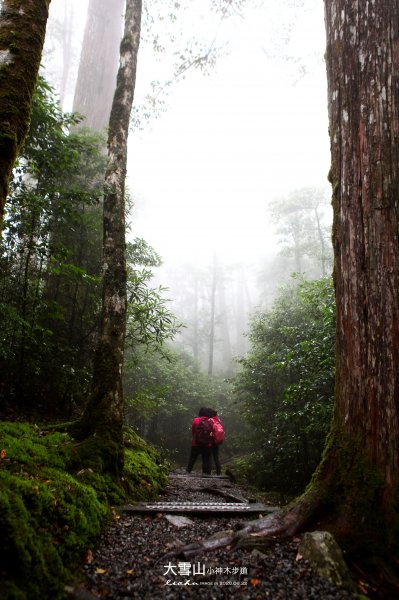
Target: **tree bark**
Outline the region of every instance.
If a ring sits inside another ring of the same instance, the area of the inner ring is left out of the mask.
[[[398,202],[399,194],[399,6],[396,0],[377,2],[335,0],[325,2],[329,109],[332,163],[331,174],[334,214],[333,238],[335,261],[334,274],[337,304],[337,356],[335,410],[335,429],[344,431],[349,438],[357,440],[359,451],[363,458],[379,471],[381,478],[381,500],[386,508],[392,507],[394,490],[398,483],[399,465],[399,294]]]
[[[325,0],[329,121],[332,162],[330,176],[333,189],[334,222],[333,226],[334,274],[337,310],[335,407],[332,427],[323,457],[309,490],[288,514],[291,526],[297,520],[298,526],[304,526],[310,520],[322,517],[351,553],[392,552],[398,549],[397,529],[399,524],[397,505],[399,462],[399,222],[398,208],[399,188],[399,5],[396,0],[381,2],[350,0]]]
[[[0,225],[3,219],[9,183],[14,163],[28,131],[31,111],[33,93],[35,89],[45,35],[50,0],[3,0],[0,15],[0,192]]]
[[[130,116],[133,100],[140,35],[140,26],[142,5],[140,0],[126,0],[125,29],[120,51],[120,64],[117,80],[117,85],[112,105],[109,127],[108,144],[108,164],[105,180],[104,202],[103,281],[101,334],[95,354],[91,397],[82,418],[74,432],[81,437],[96,439],[99,441],[93,450],[101,457],[102,468],[116,475],[120,475],[123,469],[123,442],[122,435],[124,408],[122,380],[127,303],[126,285],[125,226],[125,189],[127,146]]]

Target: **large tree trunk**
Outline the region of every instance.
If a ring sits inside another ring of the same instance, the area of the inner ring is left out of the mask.
[[[92,390],[90,399],[84,414],[74,432],[80,437],[91,438],[90,448],[101,460],[102,468],[117,475],[121,474],[123,467],[123,445],[122,435],[124,408],[122,381],[127,302],[126,287],[125,226],[125,189],[127,146],[130,116],[133,100],[140,33],[141,7],[141,0],[126,0],[125,29],[120,51],[120,64],[110,118],[108,141],[108,165],[105,179],[104,206],[103,279],[102,317],[100,337],[95,355]]]
[[[337,313],[335,409],[332,427],[322,461],[307,492],[284,517],[290,533],[320,517],[352,553],[383,552],[398,549],[399,414],[399,144],[399,3],[395,0],[376,2],[352,0],[325,0],[329,120],[332,162],[330,177],[333,188],[334,223],[333,227],[334,267]]]
[[[102,131],[108,126],[118,66],[118,59],[120,40],[122,32],[122,18],[124,6],[124,0],[112,0],[112,2],[104,2],[104,0],[90,0],[81,55],[73,105],[73,111],[81,113],[87,118],[80,124],[98,131]]]
[[[399,468],[399,248],[398,243],[399,153],[399,5],[397,0],[378,2],[336,0],[325,2],[329,109],[332,160],[331,179],[333,185],[335,276],[337,307],[337,356],[334,436],[344,435],[352,445],[358,461],[368,465],[377,477],[377,481],[366,476],[364,485],[375,492],[376,507],[391,513],[398,482]]]
[[[36,84],[44,40],[50,0],[3,0],[0,16],[0,225],[3,219],[4,207],[8,192],[9,181],[14,163],[28,130],[30,118],[33,92]]]

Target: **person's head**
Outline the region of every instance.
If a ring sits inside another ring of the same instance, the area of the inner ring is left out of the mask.
[[[211,418],[217,416],[217,412],[213,409],[208,407],[202,407],[199,412],[199,416],[204,416],[208,418]]]

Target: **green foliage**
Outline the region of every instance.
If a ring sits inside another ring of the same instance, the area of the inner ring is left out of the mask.
[[[7,453],[0,460],[0,535],[2,542],[0,548],[0,596],[5,599],[18,598],[40,598],[51,600],[63,597],[63,587],[66,581],[71,578],[71,569],[91,546],[111,516],[110,503],[121,503],[128,497],[135,500],[153,498],[165,479],[165,471],[155,450],[131,432],[126,432],[128,448],[126,454],[125,490],[105,475],[90,469],[80,469],[75,462],[76,444],[66,433],[42,430],[36,426],[19,423],[1,422],[0,427],[1,448]]]
[[[295,493],[301,490],[306,485],[319,461],[331,420],[334,381],[335,313],[334,296],[330,277],[311,282],[302,279],[284,288],[270,310],[258,312],[253,318],[250,333],[251,349],[247,356],[240,361],[241,368],[234,381],[235,394],[244,411],[245,417],[253,428],[252,439],[247,447],[250,456],[241,466],[263,488]]]
[[[87,359],[91,346],[92,332],[96,325],[99,290],[100,217],[95,209],[102,192],[102,171],[104,163],[100,150],[102,141],[98,136],[70,132],[69,128],[77,122],[77,117],[62,113],[51,89],[41,78],[35,95],[30,129],[16,168],[6,209],[5,226],[1,242],[0,263],[1,274],[0,301],[5,308],[0,315],[0,354],[1,358],[0,371],[3,381],[2,394],[8,399],[14,399],[28,409],[45,403],[50,404],[52,413],[56,414],[63,403],[70,410],[74,397],[86,387],[88,378]],[[81,241],[86,240],[87,251],[84,258],[81,254]]]
[[[162,296],[166,290],[162,286],[155,288],[148,287],[153,275],[152,271],[147,267],[158,267],[162,263],[159,255],[143,239],[137,238],[127,246],[128,276],[127,282],[128,304],[128,311],[126,337],[127,344],[133,349],[141,345],[146,347],[146,349],[163,353],[163,345],[166,340],[173,338],[182,325],[177,320],[167,306],[168,300]]]
[[[101,270],[102,220],[101,201],[105,168],[104,141],[101,136],[85,130],[70,128],[79,121],[79,117],[61,112],[51,88],[40,78],[35,96],[30,130],[16,169],[7,208],[5,227],[0,244],[0,374],[2,381],[0,396],[2,400],[21,410],[48,418],[69,418],[80,412],[89,392],[92,372],[92,359],[99,330],[101,302]],[[163,296],[163,288],[151,289],[149,282],[152,276],[151,268],[160,265],[160,257],[143,239],[137,239],[127,247],[129,311],[126,343],[132,345],[142,344],[161,351],[163,341],[172,337],[179,327]]]

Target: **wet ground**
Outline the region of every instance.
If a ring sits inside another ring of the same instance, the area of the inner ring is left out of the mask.
[[[88,553],[86,564],[82,568],[85,579],[81,598],[106,598],[118,600],[139,599],[197,599],[206,600],[222,598],[288,600],[348,600],[355,597],[348,592],[338,588],[314,573],[307,563],[298,557],[299,536],[285,541],[272,540],[269,547],[261,550],[228,547],[185,559],[176,554],[167,558],[167,554],[183,545],[207,538],[224,530],[236,530],[247,516],[224,517],[215,515],[201,516],[187,515],[182,522],[163,513],[150,514],[117,515],[109,529],[105,532],[93,554]],[[215,495],[203,490],[213,486],[225,493],[245,497],[246,491],[225,480],[191,478],[187,479],[171,479],[162,499],[166,501],[215,501]]]

